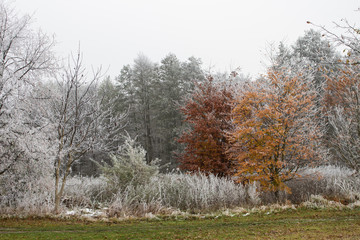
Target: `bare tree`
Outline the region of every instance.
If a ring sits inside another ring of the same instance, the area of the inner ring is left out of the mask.
[[[330,30],[326,27],[321,25],[317,25],[309,21],[307,23],[315,26],[323,31],[323,36],[327,37],[331,42],[335,43],[336,46],[344,47],[343,52],[347,54],[349,58],[352,55],[356,55],[357,57],[353,58],[354,59],[348,58],[345,59],[347,61],[340,61],[337,63],[344,64],[348,64],[355,65],[360,64],[358,57],[360,55],[360,28],[355,23],[351,23],[346,19],[342,19],[340,23],[334,22],[336,28],[340,30],[341,33],[337,33],[334,31]],[[360,7],[358,10],[360,14]]]
[[[87,80],[85,69],[82,65],[82,57],[79,52],[76,57],[71,58],[69,65],[63,70],[57,85],[56,91],[52,101],[53,117],[53,121],[57,126],[57,152],[55,162],[55,212],[58,212],[60,204],[67,178],[71,171],[71,166],[85,154],[91,150],[104,151],[112,151],[114,146],[112,144],[120,134],[116,134],[122,129],[125,117],[124,114],[113,115],[111,110],[105,110],[101,108],[102,99],[98,95],[97,83],[101,77],[100,70],[94,72],[91,78]]]

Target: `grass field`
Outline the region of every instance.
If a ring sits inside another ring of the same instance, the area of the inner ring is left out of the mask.
[[[360,209],[350,210],[313,210],[299,209],[297,210],[288,210],[276,213],[267,214],[264,212],[251,214],[247,216],[242,215],[231,217],[216,217],[202,218],[192,217],[185,219],[164,218],[159,220],[140,220],[105,222],[91,222],[76,220],[34,219],[4,219],[0,220],[0,239],[360,239]]]

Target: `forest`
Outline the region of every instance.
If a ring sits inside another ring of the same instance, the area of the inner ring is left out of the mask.
[[[77,209],[98,210],[107,217],[145,216],[149,214],[170,214],[174,212],[209,212],[240,207],[268,205],[272,203],[309,204],[330,201],[335,204],[351,206],[360,205],[360,65],[360,29],[345,20],[336,24],[336,30],[331,31],[326,27],[308,22],[312,28],[290,45],[281,42],[269,52],[267,70],[254,80],[237,69],[230,72],[213,72],[205,70],[200,58],[192,56],[183,61],[171,52],[158,63],[141,53],[130,63],[122,67],[115,78],[108,77],[101,69],[86,69],[80,47],[65,60],[55,54],[56,39],[33,27],[31,15],[18,15],[12,7],[1,1],[0,11],[0,216],[39,216],[71,213]]]

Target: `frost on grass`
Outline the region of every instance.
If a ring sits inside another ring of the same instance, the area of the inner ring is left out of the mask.
[[[334,208],[342,208],[343,206],[341,203],[325,199],[325,198],[320,195],[311,195],[310,199],[308,201],[304,202],[301,204],[299,205],[302,207],[314,209]]]
[[[249,191],[243,185],[235,184],[232,180],[225,178],[219,178],[213,175],[205,176],[207,175],[199,173],[194,175],[178,173],[162,174],[152,177],[148,183],[136,187],[132,186],[128,186],[124,191],[118,192],[111,205],[109,212],[114,215],[121,216],[131,213],[138,215],[144,215],[146,211],[151,211],[154,213],[170,210],[169,209],[193,212],[208,212],[245,205],[254,204],[249,202],[252,198],[257,200],[256,196],[248,196],[255,191]]]

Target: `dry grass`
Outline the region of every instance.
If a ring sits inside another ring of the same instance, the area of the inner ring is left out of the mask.
[[[205,214],[222,211],[233,211],[230,209],[248,209],[253,207],[268,206],[278,202],[272,193],[259,192],[256,184],[245,187],[239,184],[235,184],[232,180],[211,175],[207,176],[200,173],[193,175],[177,172],[166,174],[157,174],[151,177],[146,183],[134,185],[130,184],[117,190],[108,186],[109,182],[105,178],[73,177],[68,180],[62,206],[63,212],[68,210],[88,208],[93,209],[101,209],[107,206],[106,216],[113,217],[123,217],[134,216],[138,217],[151,216],[162,214],[169,215],[173,213],[198,213]],[[292,190],[291,194],[282,192],[280,203],[295,204],[302,204],[301,206],[310,208],[339,207],[344,206],[355,207],[359,205],[360,195],[360,182],[349,169],[331,166],[304,169],[299,173],[303,176],[287,183]],[[27,216],[31,215],[40,216],[51,214],[53,206],[52,187],[53,181],[48,179],[42,183],[42,188],[34,186],[33,183],[23,186],[16,196],[12,194],[16,191],[11,189],[3,193],[10,193],[10,195],[3,194],[0,198],[0,215]]]

